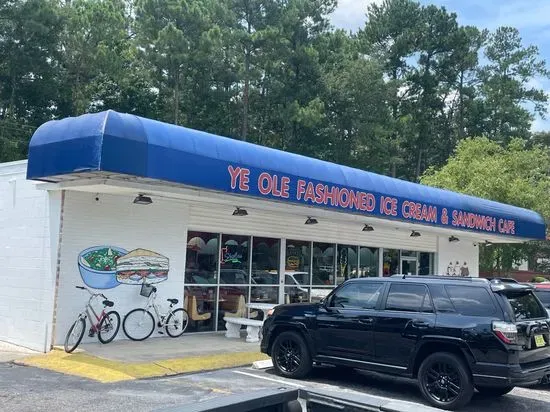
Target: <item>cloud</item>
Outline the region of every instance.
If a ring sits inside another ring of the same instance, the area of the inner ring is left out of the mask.
[[[367,6],[374,3],[381,4],[383,0],[338,0],[338,6],[335,11],[331,16],[332,24],[337,28],[354,31],[356,31],[364,26],[366,19]]]

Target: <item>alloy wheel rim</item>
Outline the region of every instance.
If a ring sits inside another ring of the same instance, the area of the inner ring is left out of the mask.
[[[280,343],[277,355],[277,362],[280,368],[284,371],[288,373],[293,373],[300,367],[301,363],[301,351],[299,345],[293,340],[287,339]]]
[[[444,403],[450,403],[456,400],[462,391],[461,380],[457,369],[452,365],[442,362],[434,362],[427,370],[423,380],[423,384],[430,397],[439,402]]]

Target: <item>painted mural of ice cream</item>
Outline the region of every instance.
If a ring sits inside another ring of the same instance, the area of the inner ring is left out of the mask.
[[[162,255],[152,251],[144,249],[135,249],[117,259],[116,270],[116,277],[118,282],[122,284],[140,284],[144,282],[150,283],[158,283],[167,279],[169,270],[169,259]]]

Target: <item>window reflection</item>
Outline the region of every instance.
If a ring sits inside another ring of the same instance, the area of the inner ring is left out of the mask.
[[[285,286],[285,294],[284,303],[294,303],[309,302],[309,287],[303,287],[301,286],[297,287],[293,287]]]
[[[200,232],[189,231],[187,239],[186,268],[185,273],[185,282],[188,284],[213,284],[217,283],[217,269],[218,259],[219,235],[214,233]]]
[[[358,259],[357,250],[358,250],[357,246],[345,245],[338,245],[337,250],[338,250],[337,261],[337,283],[339,284],[351,278],[357,277],[357,267]]]
[[[399,268],[399,250],[389,249],[383,249],[383,276],[387,277],[399,273],[400,269]]]
[[[434,254],[432,253],[420,252],[419,255],[419,272],[418,270],[419,275],[429,275],[433,273],[433,262]]]
[[[359,253],[360,257],[359,272],[359,277],[378,277],[379,259],[379,249],[370,247],[360,247],[360,251]]]
[[[269,284],[278,285],[279,281],[279,258],[280,240],[271,238],[253,237],[252,260],[252,284],[259,284],[264,285]]]
[[[334,269],[335,245],[327,243],[313,243],[313,254],[312,277],[312,285],[334,285]]]

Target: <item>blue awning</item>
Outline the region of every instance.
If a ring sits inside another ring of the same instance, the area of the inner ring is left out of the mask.
[[[448,228],[530,239],[545,239],[545,222],[537,212],[405,181],[211,134],[114,111],[107,111],[44,123],[34,134],[30,143],[27,179],[54,181],[59,177],[74,174],[106,172],[154,179],[195,187],[317,207],[364,215]]]

